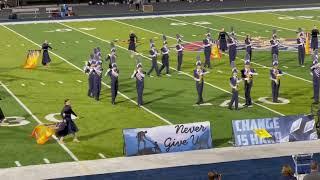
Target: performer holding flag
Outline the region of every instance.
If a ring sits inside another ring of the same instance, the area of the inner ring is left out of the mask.
[[[271,86],[272,90],[272,101],[275,103],[279,103],[278,96],[279,98],[280,82],[280,78],[283,74],[281,70],[279,69],[278,68],[278,61],[274,61],[273,63],[273,67],[270,71]]]
[[[133,31],[131,31],[129,37],[129,45],[128,50],[130,50],[134,52],[136,52],[136,44],[138,40],[138,38]]]
[[[301,30],[298,34],[297,40],[298,50],[298,55],[299,65],[302,67],[304,67],[305,53],[306,55],[305,48],[305,37],[303,32]],[[300,27],[299,29],[301,29]]]
[[[239,78],[238,78],[237,74],[238,72],[236,68],[233,68],[232,73],[232,77],[230,79],[230,85],[232,89],[232,97],[228,107],[231,111],[232,109],[233,103],[235,106],[235,110],[238,110],[239,94],[238,92],[239,88],[239,83],[243,80]]]
[[[212,41],[211,34],[209,31],[206,35],[206,37],[203,41],[203,46],[204,50],[205,60],[204,67],[207,67],[211,69],[211,60],[210,62],[211,58],[212,45]]]
[[[196,82],[196,88],[198,96],[198,101],[195,103],[199,105],[204,103],[202,94],[203,94],[204,83],[204,79],[203,76],[208,73],[205,69],[202,68],[200,58],[201,57],[197,56],[196,69],[194,71],[194,79]]]
[[[139,62],[136,66],[136,68],[134,72],[131,77],[131,78],[135,78],[136,80],[137,97],[137,102],[139,107],[143,105],[143,97],[144,83],[145,73],[142,68],[142,64],[140,63]]]
[[[51,60],[50,56],[49,55],[48,49],[49,51],[49,49],[52,50],[52,47],[49,45],[47,40],[46,39],[42,45],[43,54],[42,59],[42,63],[44,66],[48,66],[50,64]]]
[[[166,68],[166,75],[168,76],[172,76],[169,73],[169,51],[170,51],[168,47],[167,46],[167,40],[165,35],[163,35],[163,47],[161,48],[162,58],[162,66],[160,68],[159,72],[161,75],[161,71],[165,68]]]
[[[319,31],[315,25],[314,26],[311,32],[311,38],[312,36],[311,41],[311,47],[313,51],[318,50],[318,39]]]
[[[182,40],[180,35],[178,34],[176,35],[177,41],[176,49],[177,53],[177,60],[178,62],[177,69],[180,73],[181,70],[181,66],[183,61],[183,52],[184,48],[181,43],[182,43]]]
[[[219,42],[219,47],[222,52],[224,52],[228,49],[227,44],[227,40],[229,37],[230,36],[226,33],[224,28],[222,28],[221,32],[219,32],[218,40]]]
[[[313,62],[311,68],[310,68],[312,73],[313,79],[313,90],[314,94],[313,96],[314,100],[314,104],[318,104],[319,102],[319,88],[320,72],[320,65],[318,61],[318,56],[319,55],[315,54],[313,56]]]
[[[149,52],[150,54],[150,58],[151,56],[152,62],[151,69],[149,70],[147,74],[148,76],[152,77],[151,74],[154,69],[158,77],[160,76],[159,69],[158,70],[158,65],[157,61],[158,53],[154,44],[154,42],[151,38],[150,40],[150,48],[151,48]]]
[[[110,76],[111,81],[110,85],[111,83],[111,95],[112,99],[111,102],[114,106],[115,104],[115,100],[117,96],[119,83],[118,82],[119,71],[117,67],[116,63],[114,63],[112,64],[112,68],[108,73],[109,77]]]
[[[254,69],[250,67],[250,60],[246,58],[245,65],[244,69],[241,70],[242,78],[244,81],[245,100],[246,101],[245,106],[250,107],[252,107],[251,91],[253,84],[253,75],[258,75],[258,73],[256,73]]]
[[[245,42],[246,52],[250,57],[250,62],[252,59],[252,40],[250,35],[248,33],[246,36]]]

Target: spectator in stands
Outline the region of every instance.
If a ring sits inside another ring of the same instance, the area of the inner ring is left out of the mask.
[[[5,8],[5,4],[4,0],[0,0],[0,8],[1,10]]]
[[[293,172],[291,167],[289,166],[291,165],[284,165],[282,168],[281,175],[282,173],[281,180],[297,180],[296,177],[293,176]]]
[[[306,175],[303,179],[304,180],[318,180],[320,179],[320,175],[318,169],[318,163],[314,161],[310,164],[311,170],[310,174]]]
[[[135,10],[137,11],[141,10],[140,9],[141,0],[135,0]]]
[[[221,174],[220,174],[216,172],[209,172],[208,175],[208,180],[221,180]]]

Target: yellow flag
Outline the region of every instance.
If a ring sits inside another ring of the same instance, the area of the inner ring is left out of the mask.
[[[306,40],[305,51],[308,56],[310,53],[310,33],[306,33]]]
[[[258,137],[262,139],[267,138],[271,138],[272,137],[266,129],[254,129],[255,135],[256,133]]]
[[[53,129],[48,126],[44,125],[39,125],[35,127],[31,135],[32,137],[36,138],[37,145],[38,144],[45,144],[49,139],[55,132]]]
[[[214,59],[219,59],[220,61],[221,57],[221,54],[219,50],[219,46],[216,44],[214,44],[212,49],[211,52],[211,58]]]
[[[38,50],[29,50],[28,53],[27,58],[25,62],[24,67],[26,69],[33,69],[37,67],[39,56],[40,58],[40,51]]]

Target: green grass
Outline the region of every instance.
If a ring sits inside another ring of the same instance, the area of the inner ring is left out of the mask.
[[[109,157],[122,156],[123,143],[122,132],[123,128],[149,127],[167,124],[165,122],[121,96],[117,98],[118,105],[112,106],[110,102],[110,90],[103,85],[101,101],[97,102],[87,97],[87,76],[58,57],[51,54],[53,62],[48,70],[40,66],[35,70],[25,70],[21,68],[28,49],[39,49],[36,45],[1,26],[0,31],[1,36],[0,49],[1,58],[0,65],[0,78],[29,109],[42,121],[47,122],[44,118],[47,114],[60,112],[65,98],[71,98],[75,110],[81,117],[76,121],[80,129],[79,136],[81,143],[77,144],[70,142],[71,138],[66,139],[66,145],[80,160],[99,159],[98,153],[102,153]],[[47,32],[52,30],[69,28],[61,24],[56,23],[42,24],[9,25],[7,27],[26,37],[37,44],[41,44],[46,39],[52,43],[53,52],[81,69],[93,48],[98,46],[102,49],[104,57],[109,52],[110,46],[107,42],[119,38],[117,45],[125,49],[117,48],[118,60],[118,65],[120,69],[120,91],[132,100],[136,100],[135,81],[129,78],[135,66],[135,60],[130,57],[130,53],[126,49],[128,45],[122,41],[127,40],[129,32],[133,30],[138,36],[142,43],[137,50],[144,55],[148,56],[150,38],[154,38],[159,49],[162,44],[161,33],[174,38],[178,32],[184,36],[184,40],[189,42],[202,41],[205,32],[209,27],[216,38],[219,29],[225,27],[228,31],[232,25],[239,35],[239,39],[243,41],[243,37],[247,32],[255,36],[270,37],[272,29],[278,27],[280,37],[287,38],[296,38],[294,30],[299,27],[310,29],[319,20],[317,16],[311,20],[303,20],[299,18],[288,20],[280,20],[279,16],[293,16],[310,15],[316,11],[304,11],[302,12],[283,12],[279,15],[267,13],[255,13],[214,16],[175,17],[170,19],[164,18],[149,18],[135,20],[72,22],[64,23],[76,29],[92,27],[96,29],[83,33],[74,30],[66,32]],[[252,108],[230,113],[228,109],[218,106],[224,101],[230,99],[228,79],[230,75],[230,70],[228,57],[224,55],[221,61],[213,61],[213,69],[204,79],[213,86],[205,84],[204,95],[205,100],[214,106],[200,107],[192,106],[197,98],[194,80],[188,76],[179,74],[171,69],[172,77],[146,78],[144,99],[146,108],[175,124],[210,120],[212,126],[213,142],[215,147],[229,146],[227,142],[232,138],[231,121],[237,119],[272,117],[282,114],[288,115],[306,113],[310,111],[312,88],[311,79],[308,68],[311,63],[310,57],[306,57],[306,68],[297,67],[297,52],[280,52],[280,65],[289,67],[282,70],[292,75],[282,77],[280,96],[290,100],[290,104],[284,105],[271,105],[259,103],[265,107],[256,105]],[[6,136],[6,149],[0,151],[3,154],[15,152],[10,158],[0,158],[0,167],[8,167],[13,165],[14,160],[20,160],[23,164],[35,164],[40,163],[39,158],[44,151],[36,152],[40,147],[49,152],[56,152],[57,156],[52,158],[52,162],[72,160],[53,140],[42,146],[36,145],[34,141],[28,137],[36,123],[22,109],[18,111],[19,106],[12,100],[1,101],[1,108],[5,103],[10,108],[4,108],[6,113],[26,116],[34,123],[18,128],[1,128],[0,137]],[[260,97],[271,96],[271,90],[269,76],[269,70],[258,65],[270,66],[271,62],[270,52],[254,52],[253,58],[254,66],[260,75],[255,77],[252,95],[255,102]],[[191,75],[194,68],[195,58],[198,52],[185,52],[183,71]],[[35,153],[27,153],[20,157],[24,152],[15,144],[23,139],[29,147],[35,149]],[[243,66],[244,52],[238,52],[237,66],[240,70]],[[170,54],[170,66],[176,68],[176,54],[173,49]],[[150,59],[143,58],[144,69],[148,70],[150,66]],[[179,21],[190,23],[184,26],[173,26],[169,24]],[[212,24],[197,26],[191,24],[197,21],[205,21]],[[169,46],[174,46],[177,41],[173,38],[168,38]],[[104,77],[103,81],[109,84],[110,79]],[[4,94],[7,100],[11,98],[8,94]],[[44,81],[45,87],[39,83]],[[239,93],[243,97],[243,89]],[[199,53],[204,60],[203,53]],[[63,85],[56,82],[63,81]],[[104,64],[105,70],[108,65]],[[76,82],[81,79],[82,83]]]

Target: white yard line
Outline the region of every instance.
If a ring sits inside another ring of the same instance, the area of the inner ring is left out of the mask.
[[[46,164],[50,164],[50,161],[46,158],[43,159]]]
[[[107,158],[103,155],[105,154],[100,153],[98,154],[102,159],[106,159]]]
[[[161,120],[166,123],[172,125],[172,123],[168,120],[164,118],[158,114],[152,111],[144,106],[139,106],[143,109]],[[26,40],[39,47],[41,47],[41,46],[30,39],[9,28],[7,26],[1,25],[3,27],[10,31]],[[79,71],[84,72],[82,69],[75,65],[59,55],[51,51],[50,52],[50,53],[67,63],[73,67],[79,70]],[[137,105],[138,105],[137,102],[131,99],[127,96],[119,91],[119,94],[133,103]],[[110,86],[103,82],[102,83],[103,85],[109,88],[111,88]],[[103,40],[100,38],[103,41],[110,43],[109,41]],[[84,33],[86,33],[79,30],[77,31]],[[67,25],[61,24],[62,25],[66,26]],[[73,28],[74,29],[76,30],[77,29]],[[125,47],[124,49],[126,49]]]
[[[312,83],[312,81],[296,76],[288,73],[284,72],[286,75],[300,80],[310,83]],[[179,20],[176,20],[180,22],[181,22],[196,26],[208,29],[210,27],[196,25],[192,23],[187,22]],[[266,68],[264,67],[267,67],[263,65],[258,63],[252,62],[252,64],[254,64],[258,66]],[[241,60],[244,61],[245,61],[244,59],[237,57],[236,58]],[[177,19],[170,18],[167,18],[165,19],[175,20]],[[190,42],[185,41],[185,42],[190,43]],[[196,44],[191,43],[191,44],[196,45]],[[213,28],[212,30],[214,30]],[[167,37],[169,37],[168,35]],[[199,46],[198,44],[197,46]]]
[[[63,81],[56,81],[60,84],[63,84]]]
[[[21,167],[22,166],[20,162],[19,161],[15,161],[15,163],[17,167]]]
[[[66,25],[62,23],[58,23],[64,26],[74,30],[80,32],[89,36],[100,40],[104,42],[110,43],[110,42],[99,37],[93,35],[86,32],[84,32],[76,28]],[[285,115],[281,113],[265,106],[258,103],[253,103],[272,112],[279,115],[283,116]],[[149,30],[139,27],[135,26],[125,23],[114,20],[116,22],[122,23],[132,27],[135,27],[141,29],[145,31],[151,32],[155,34],[162,35],[162,34]],[[207,82],[204,83],[210,86],[220,90],[229,94],[233,94],[232,93],[226,90],[214,85]],[[181,71],[181,74],[183,74],[193,79],[193,76],[187,73]],[[142,54],[139,54],[143,57],[149,60],[151,60],[151,58]],[[128,51],[128,49],[118,45],[115,45],[120,48]],[[177,71],[175,68],[171,67],[169,68],[176,71]],[[168,36],[166,37],[173,39],[177,39],[169,36]],[[244,99],[246,99],[240,96],[239,96],[240,98]]]
[[[0,84],[18,103],[27,113],[31,115],[34,120],[39,124],[43,124],[31,111],[21,100],[17,98],[13,92],[9,89],[1,82],[0,83]],[[79,161],[77,157],[63,144],[60,144],[56,136],[54,134],[53,137],[58,143],[70,156],[74,161]]]
[[[45,86],[45,83],[41,82],[39,83],[44,86]]]
[[[269,12],[268,14],[271,14],[279,16],[290,17],[294,17],[294,16],[283,14],[281,14]],[[319,20],[308,19],[306,18],[303,18],[299,19],[293,19],[290,21],[297,20],[305,20],[315,22],[320,22]]]
[[[81,80],[77,80],[77,82],[82,83],[82,81]]]

